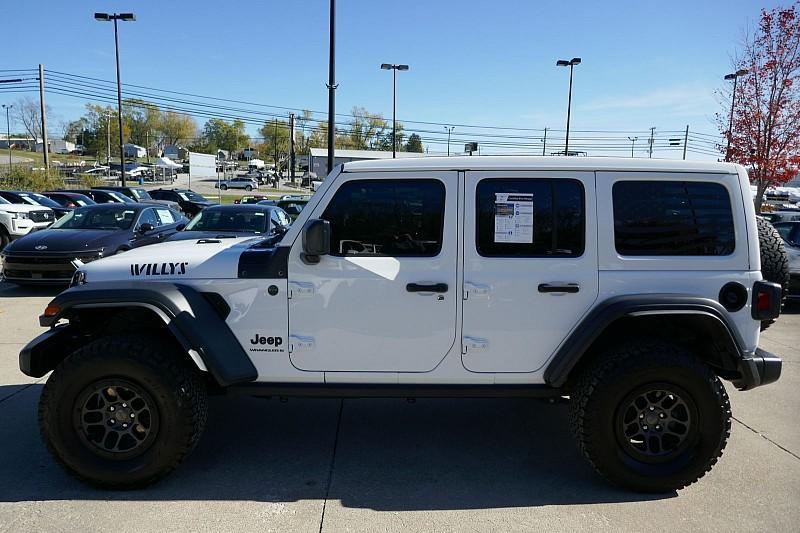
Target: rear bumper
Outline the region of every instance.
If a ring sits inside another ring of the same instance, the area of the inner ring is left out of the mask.
[[[776,381],[780,378],[782,367],[782,362],[781,358],[767,351],[757,348],[753,356],[741,359],[738,364],[738,370],[741,378],[733,380],[733,384],[740,390],[749,390],[756,387],[769,384]]]

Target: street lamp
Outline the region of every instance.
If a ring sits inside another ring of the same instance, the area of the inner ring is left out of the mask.
[[[725,162],[729,161],[730,153],[730,148],[732,133],[732,126],[735,103],[737,82],[739,77],[749,74],[747,69],[740,69],[735,72],[724,76],[724,80],[733,80],[733,88],[729,122],[729,126],[726,150],[725,155]]]
[[[447,155],[450,156],[450,140],[452,131],[455,129],[455,126],[444,126],[444,129],[447,130],[448,134],[447,149]]]
[[[631,151],[631,158],[635,157],[634,156],[634,147],[635,143],[638,139],[638,137],[632,137],[628,136],[627,138],[632,142]]]
[[[95,20],[104,22],[113,21],[114,25],[116,64],[118,103],[119,139],[120,147],[121,177],[121,186],[126,186],[124,155],[123,122],[122,115],[121,80],[120,75],[119,48],[117,21],[136,21],[135,13],[115,13],[111,14],[105,13],[94,13]]]
[[[398,70],[403,71],[409,70],[409,66],[404,64],[392,64],[384,63],[379,67],[384,70],[393,70],[393,114],[392,137],[392,150],[393,158],[396,158],[396,73]]]
[[[570,120],[571,110],[571,97],[572,89],[573,67],[581,63],[581,58],[576,57],[568,61],[566,60],[558,60],[556,64],[559,66],[569,66],[570,70],[568,103],[567,122],[566,130],[565,151],[564,150],[565,155],[569,155],[568,147],[569,139]]]
[[[12,153],[10,137],[10,122],[9,113],[11,108],[13,108],[13,105],[2,104],[2,107],[6,110],[7,126],[7,142],[8,146],[9,168],[10,172],[12,165]]]

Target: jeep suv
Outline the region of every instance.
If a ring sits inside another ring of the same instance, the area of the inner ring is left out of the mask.
[[[147,485],[171,471],[196,444],[206,421],[207,390],[266,396],[410,397],[569,397],[569,420],[579,448],[597,471],[611,482],[639,491],[673,491],[697,481],[719,460],[731,430],[731,407],[721,379],[744,391],[779,379],[782,360],[758,347],[761,327],[779,316],[783,287],[762,279],[760,251],[786,259],[778,238],[774,249],[759,249],[759,232],[745,168],[734,164],[626,159],[546,157],[450,157],[355,162],[336,167],[282,238],[203,239],[163,243],[92,262],[76,271],[72,287],[50,302],[39,321],[49,330],[27,345],[20,354],[20,368],[28,376],[41,377],[53,370],[40,398],[39,417],[43,438],[56,459],[77,477],[101,487],[126,488]]]
[[[13,240],[26,235],[32,231],[48,227],[51,224],[56,220],[55,214],[50,208],[42,206],[25,204],[16,204],[12,203],[0,196],[0,251]]]

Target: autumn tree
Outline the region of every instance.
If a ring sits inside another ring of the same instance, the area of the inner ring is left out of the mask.
[[[16,101],[11,109],[13,119],[19,123],[22,123],[28,136],[32,138],[34,144],[43,139],[42,129],[41,110],[39,102],[28,97],[24,97]],[[45,110],[48,116],[52,113],[50,106],[46,106]]]
[[[734,69],[745,69],[750,73],[738,79],[733,107],[717,114],[717,123],[730,144],[726,159],[742,164],[748,169],[751,181],[757,186],[756,209],[760,212],[765,191],[768,187],[783,184],[800,172],[800,21],[797,10],[799,2],[790,7],[762,11],[757,28],[745,34],[741,47],[741,55],[734,63]],[[730,105],[732,95],[727,88],[719,92],[721,99]],[[732,127],[729,132],[729,113],[732,113]]]

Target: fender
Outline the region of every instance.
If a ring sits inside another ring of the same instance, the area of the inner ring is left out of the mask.
[[[185,285],[161,282],[123,281],[110,281],[75,286],[55,297],[48,307],[56,307],[59,311],[53,316],[40,316],[40,325],[53,328],[33,340],[20,352],[20,367],[23,372],[34,377],[40,377],[53,368],[59,359],[52,351],[64,353],[64,349],[57,350],[69,338],[74,336],[71,326],[56,326],[59,320],[68,319],[82,309],[122,307],[132,307],[145,308],[155,313],[165,324],[174,337],[187,352],[196,351],[206,368],[222,387],[252,381],[257,378],[257,370],[224,320],[226,305],[221,305],[218,299],[208,298],[193,288]]]
[[[754,354],[743,351],[744,345],[736,328],[730,324],[727,313],[720,303],[707,298],[670,294],[643,294],[614,297],[603,302],[594,308],[580,323],[563,343],[553,357],[544,374],[545,382],[558,388],[565,384],[571,371],[602,333],[617,320],[626,317],[658,315],[693,315],[702,320],[713,330],[717,339],[731,352],[738,356],[738,361],[729,361],[733,370],[740,366],[739,362],[746,359],[752,359]]]

